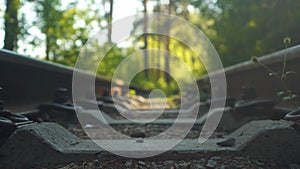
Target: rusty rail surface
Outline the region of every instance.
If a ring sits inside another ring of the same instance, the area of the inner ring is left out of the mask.
[[[0,86],[4,88],[3,93],[5,104],[6,109],[19,112],[32,109],[40,103],[45,102],[52,100],[55,89],[61,87],[72,89],[72,84],[73,68],[61,65],[28,57],[6,50],[0,49]],[[110,80],[99,77],[95,78],[95,87],[97,96],[101,96],[110,92],[111,87],[112,83]],[[145,90],[130,86],[129,88],[137,91],[137,93],[141,94],[148,93]],[[86,73],[82,72],[83,77],[88,78],[92,78],[92,76]],[[69,90],[69,95],[71,95],[71,91]]]

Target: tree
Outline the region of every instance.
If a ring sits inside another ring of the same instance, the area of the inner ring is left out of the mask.
[[[54,49],[59,46],[56,45],[57,36],[57,32],[61,30],[57,30],[58,21],[62,16],[64,11],[62,10],[58,10],[58,9],[61,4],[60,0],[43,0],[37,1],[29,0],[30,2],[34,2],[36,7],[35,7],[37,15],[40,16],[39,20],[34,23],[39,27],[40,27],[42,33],[45,34],[46,40],[45,38],[46,54],[46,60],[54,60],[55,62],[56,56],[53,52]]]
[[[213,43],[216,47],[220,55],[224,65],[227,66],[247,60],[252,56],[260,56],[283,48],[282,41],[283,37],[291,37],[296,45],[300,43],[300,39],[298,38],[300,35],[298,23],[293,21],[300,20],[300,15],[299,11],[300,5],[300,1],[288,0],[284,1],[280,0],[246,0],[242,1],[236,0],[220,0],[215,4],[215,8],[219,8],[221,12],[215,12],[216,24],[212,27],[217,31],[219,39],[213,39]]]
[[[158,0],[156,6],[154,8],[154,12],[161,12],[161,4],[160,0]],[[160,35],[156,35],[157,39],[156,48],[159,49],[161,49],[161,37]],[[160,51],[158,50],[157,53],[157,64],[156,64],[158,69],[160,69],[161,66],[160,61]],[[156,71],[156,79],[159,79],[160,77],[160,75],[161,71]],[[160,17],[157,18],[157,23],[160,23]]]
[[[148,19],[147,12],[148,12],[147,8],[148,0],[143,0],[144,11],[143,32],[144,32],[143,36],[144,44],[143,48],[144,52],[144,65],[145,71],[144,69],[145,77],[147,78],[149,77],[148,70],[148,51],[147,53],[148,45],[148,36],[147,31],[148,23]]]
[[[5,19],[5,32],[4,45],[4,49],[13,50],[15,50],[17,47],[17,37],[19,32],[18,19],[18,12],[20,5],[20,1],[18,0],[6,0],[6,4]]]
[[[108,28],[108,43],[112,43],[112,38],[111,40],[112,32],[112,24],[109,24],[112,22],[113,18],[113,6],[114,2],[113,0],[109,0],[109,9],[110,7],[109,13],[107,18]]]
[[[85,44],[89,36],[88,34],[91,30],[96,29],[96,26],[99,26],[101,21],[105,17],[101,18],[99,16],[100,7],[95,9],[91,4],[95,4],[94,0],[90,0],[86,1],[87,5],[86,8],[77,8],[76,0],[74,3],[69,3],[65,8],[61,8],[61,0],[41,0],[39,1],[31,1],[35,6],[36,11],[35,11],[38,17],[33,23],[34,24],[26,27],[38,27],[45,36],[46,39],[42,39],[41,37],[37,37],[33,40],[33,44],[37,46],[36,41],[43,41],[46,49],[46,55],[45,59],[51,61],[60,63],[71,66],[75,64],[77,56],[79,55],[81,47]]]
[[[165,56],[165,79],[166,83],[168,83],[169,85],[171,78],[170,80],[170,76],[168,72],[170,72],[170,59],[169,61],[170,57],[169,55],[170,49],[170,37],[168,36],[170,32],[169,33],[171,25],[170,21],[167,21],[166,26],[167,31],[166,35],[167,35],[165,38],[165,48],[167,52]],[[171,12],[173,5],[173,1],[171,0],[169,0],[168,8],[167,10],[168,14],[171,14]]]

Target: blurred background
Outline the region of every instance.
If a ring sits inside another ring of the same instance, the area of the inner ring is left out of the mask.
[[[0,2],[0,47],[9,50],[31,57],[71,66],[75,64],[81,48],[92,34],[108,27],[107,38],[107,46],[112,44],[111,36],[114,28],[107,25],[112,21],[141,12],[161,12],[182,17],[195,25],[205,33],[211,41],[219,54],[224,67],[248,60],[253,56],[261,56],[284,48],[283,39],[289,36],[292,40],[291,46],[299,44],[300,40],[300,0],[175,0],[50,0],[5,0]],[[123,59],[138,50],[155,48],[169,51],[187,64],[196,77],[200,77],[207,72],[198,56],[184,44],[177,40],[165,36],[149,34],[145,34],[120,45],[115,46],[106,56],[99,67],[98,74],[105,78],[111,78],[116,68]],[[178,88],[176,82],[168,74],[156,69],[151,69],[138,74],[132,82],[133,85],[142,87],[146,89],[161,88],[168,94],[176,94]],[[144,56],[145,68],[149,62],[167,70],[177,68],[168,62],[168,56],[157,53],[150,56]],[[145,22],[133,24],[134,27],[145,26]]]

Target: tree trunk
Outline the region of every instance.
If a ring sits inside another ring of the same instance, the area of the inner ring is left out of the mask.
[[[157,50],[158,48],[157,55],[157,68],[160,70],[157,70],[157,75],[156,76],[158,80],[160,77],[160,71],[161,73],[160,69],[161,65],[160,64],[160,54],[161,50],[160,52],[161,46],[161,35],[157,35]]]
[[[109,15],[107,20],[108,24],[108,43],[111,44],[112,42],[112,24],[111,24],[113,17],[113,5],[114,1],[113,0],[109,0],[110,6]]]
[[[167,28],[167,33],[165,47],[167,52],[165,56],[165,80],[168,85],[170,82],[170,74],[169,76],[170,68],[169,52],[170,50],[170,40],[169,33],[171,25],[170,21],[167,21],[167,25],[166,30]],[[173,5],[172,2],[173,4],[172,0],[169,0],[168,10],[168,14],[171,14],[171,10]]]
[[[183,10],[182,13],[183,17],[187,20],[189,20],[189,12],[187,6],[187,4],[186,0],[180,0],[181,5],[183,6]]]
[[[148,0],[143,0],[144,12],[144,31],[143,29],[144,35],[143,33],[144,45],[143,49],[144,51],[144,61],[145,77],[147,78],[149,77],[148,68],[148,54],[147,50],[148,46],[148,36],[147,31],[148,23],[147,6]]]
[[[50,53],[50,48],[51,48],[49,35],[50,34],[46,33],[46,58],[45,58],[48,62],[50,59],[50,55],[49,57]]]
[[[5,32],[4,45],[4,49],[12,50],[16,50],[17,46],[17,36],[19,32],[18,21],[18,10],[20,5],[20,1],[18,0],[6,0],[6,4],[5,19]]]
[[[45,35],[46,37],[46,58],[45,58],[48,62],[50,59],[51,43],[51,34],[49,30],[52,26],[52,18],[50,16],[51,11],[52,7],[51,1],[50,0],[46,0],[42,2],[43,10],[43,15],[44,27],[43,25]],[[53,57],[52,59],[54,59]]]
[[[157,50],[158,48],[157,55],[157,68],[160,69],[160,54],[161,50],[160,52],[161,46],[161,35],[157,35]],[[158,0],[157,4],[158,8],[157,6],[157,12],[161,12],[161,9],[160,4],[161,6],[160,0]],[[162,71],[158,70],[157,69],[157,74],[156,76],[158,80],[160,77],[160,72]],[[157,17],[157,23],[160,24],[160,17]],[[159,25],[156,26],[159,27]]]

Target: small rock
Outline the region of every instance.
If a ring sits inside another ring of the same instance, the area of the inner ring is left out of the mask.
[[[134,162],[132,167],[130,168],[138,168],[140,166],[136,163],[138,162]]]
[[[219,161],[223,158],[222,157],[216,156],[212,157],[211,156],[210,160]]]
[[[237,165],[235,164],[231,164],[226,167],[229,169],[238,169]]]
[[[208,160],[207,165],[206,166],[210,168],[215,168],[217,164],[218,163],[214,160]]]
[[[257,165],[260,166],[264,166],[264,163],[259,160],[253,160],[252,162]]]
[[[94,162],[94,165],[99,166],[100,166],[100,164],[99,160],[95,159],[97,160],[92,161]]]
[[[145,166],[140,166],[137,168],[142,169],[147,169],[147,167]]]
[[[179,167],[180,168],[185,168],[191,163],[189,162],[181,161],[178,163]]]
[[[222,147],[230,147],[234,145],[235,145],[235,143],[236,139],[234,138],[229,138],[222,141],[218,142],[217,141],[217,145],[218,145]]]
[[[223,165],[219,168],[222,169],[226,169],[228,168],[224,165]]]
[[[155,169],[159,169],[158,168],[155,162],[151,162],[151,164],[149,168]]]
[[[300,167],[300,165],[296,164],[293,164],[289,165],[289,168],[292,169],[299,169]]]
[[[155,162],[151,162],[151,168],[153,169],[157,169],[158,168]]]
[[[203,164],[207,161],[206,160],[205,158],[201,158],[200,161],[201,164]]]
[[[179,164],[175,163],[173,164],[176,169],[179,168]]]
[[[205,169],[205,167],[199,164],[190,164],[185,168],[190,169]]]
[[[240,161],[245,159],[242,157],[235,157],[233,158]]]
[[[132,161],[126,161],[125,164],[126,167],[131,167],[132,165]]]
[[[174,161],[170,160],[171,161],[165,161],[164,160],[163,165],[168,166],[169,166],[173,165]]]
[[[137,138],[136,141],[138,143],[143,143],[144,141],[144,139],[142,138]]]
[[[143,167],[146,163],[142,161],[138,161],[139,166],[140,165],[143,165]]]

